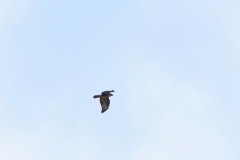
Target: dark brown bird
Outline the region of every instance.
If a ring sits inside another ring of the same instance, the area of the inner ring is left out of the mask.
[[[94,95],[93,98],[100,98],[100,102],[102,109],[101,113],[103,113],[108,109],[110,104],[110,100],[109,97],[114,95],[111,94],[111,92],[114,92],[114,90],[110,90],[112,91],[105,91],[100,94],[102,95]]]

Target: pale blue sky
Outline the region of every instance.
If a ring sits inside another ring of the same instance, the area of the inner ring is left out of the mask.
[[[126,160],[236,160],[240,160],[240,116],[240,73],[240,1],[234,0],[219,1],[215,0],[192,1],[188,0],[180,1],[175,0],[167,1],[148,0],[94,1],[20,0],[0,0],[0,160],[9,160]],[[98,100],[91,98],[96,94],[111,89],[115,90],[109,110],[102,114],[100,105]]]

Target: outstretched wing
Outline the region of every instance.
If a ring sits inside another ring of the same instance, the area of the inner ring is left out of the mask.
[[[114,90],[110,90],[112,91],[106,91],[102,92],[102,95],[107,95],[112,92],[114,92]]]
[[[101,96],[100,99],[100,101],[102,109],[101,113],[105,112],[109,107],[110,103],[110,99],[106,96]]]

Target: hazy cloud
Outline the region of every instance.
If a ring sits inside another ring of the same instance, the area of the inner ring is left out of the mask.
[[[133,63],[130,69],[131,70],[129,78],[128,88],[134,92],[129,92],[128,98],[129,96],[127,111],[129,115],[128,119],[132,122],[132,126],[139,130],[139,133],[142,137],[142,141],[141,145],[134,149],[133,155],[133,159],[164,159],[169,160],[182,159],[227,159],[229,156],[231,146],[228,141],[223,135],[215,122],[215,117],[221,116],[221,111],[218,107],[218,100],[214,96],[204,92],[198,87],[185,84],[165,73],[160,64],[159,65],[154,61],[149,61],[146,59],[138,63]]]

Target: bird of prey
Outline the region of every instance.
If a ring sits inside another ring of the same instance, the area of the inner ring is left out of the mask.
[[[102,109],[101,113],[103,113],[108,109],[110,104],[110,100],[109,97],[114,95],[111,94],[111,92],[114,92],[114,90],[110,90],[112,91],[105,91],[100,94],[102,95],[94,95],[93,98],[100,98],[100,102]]]

